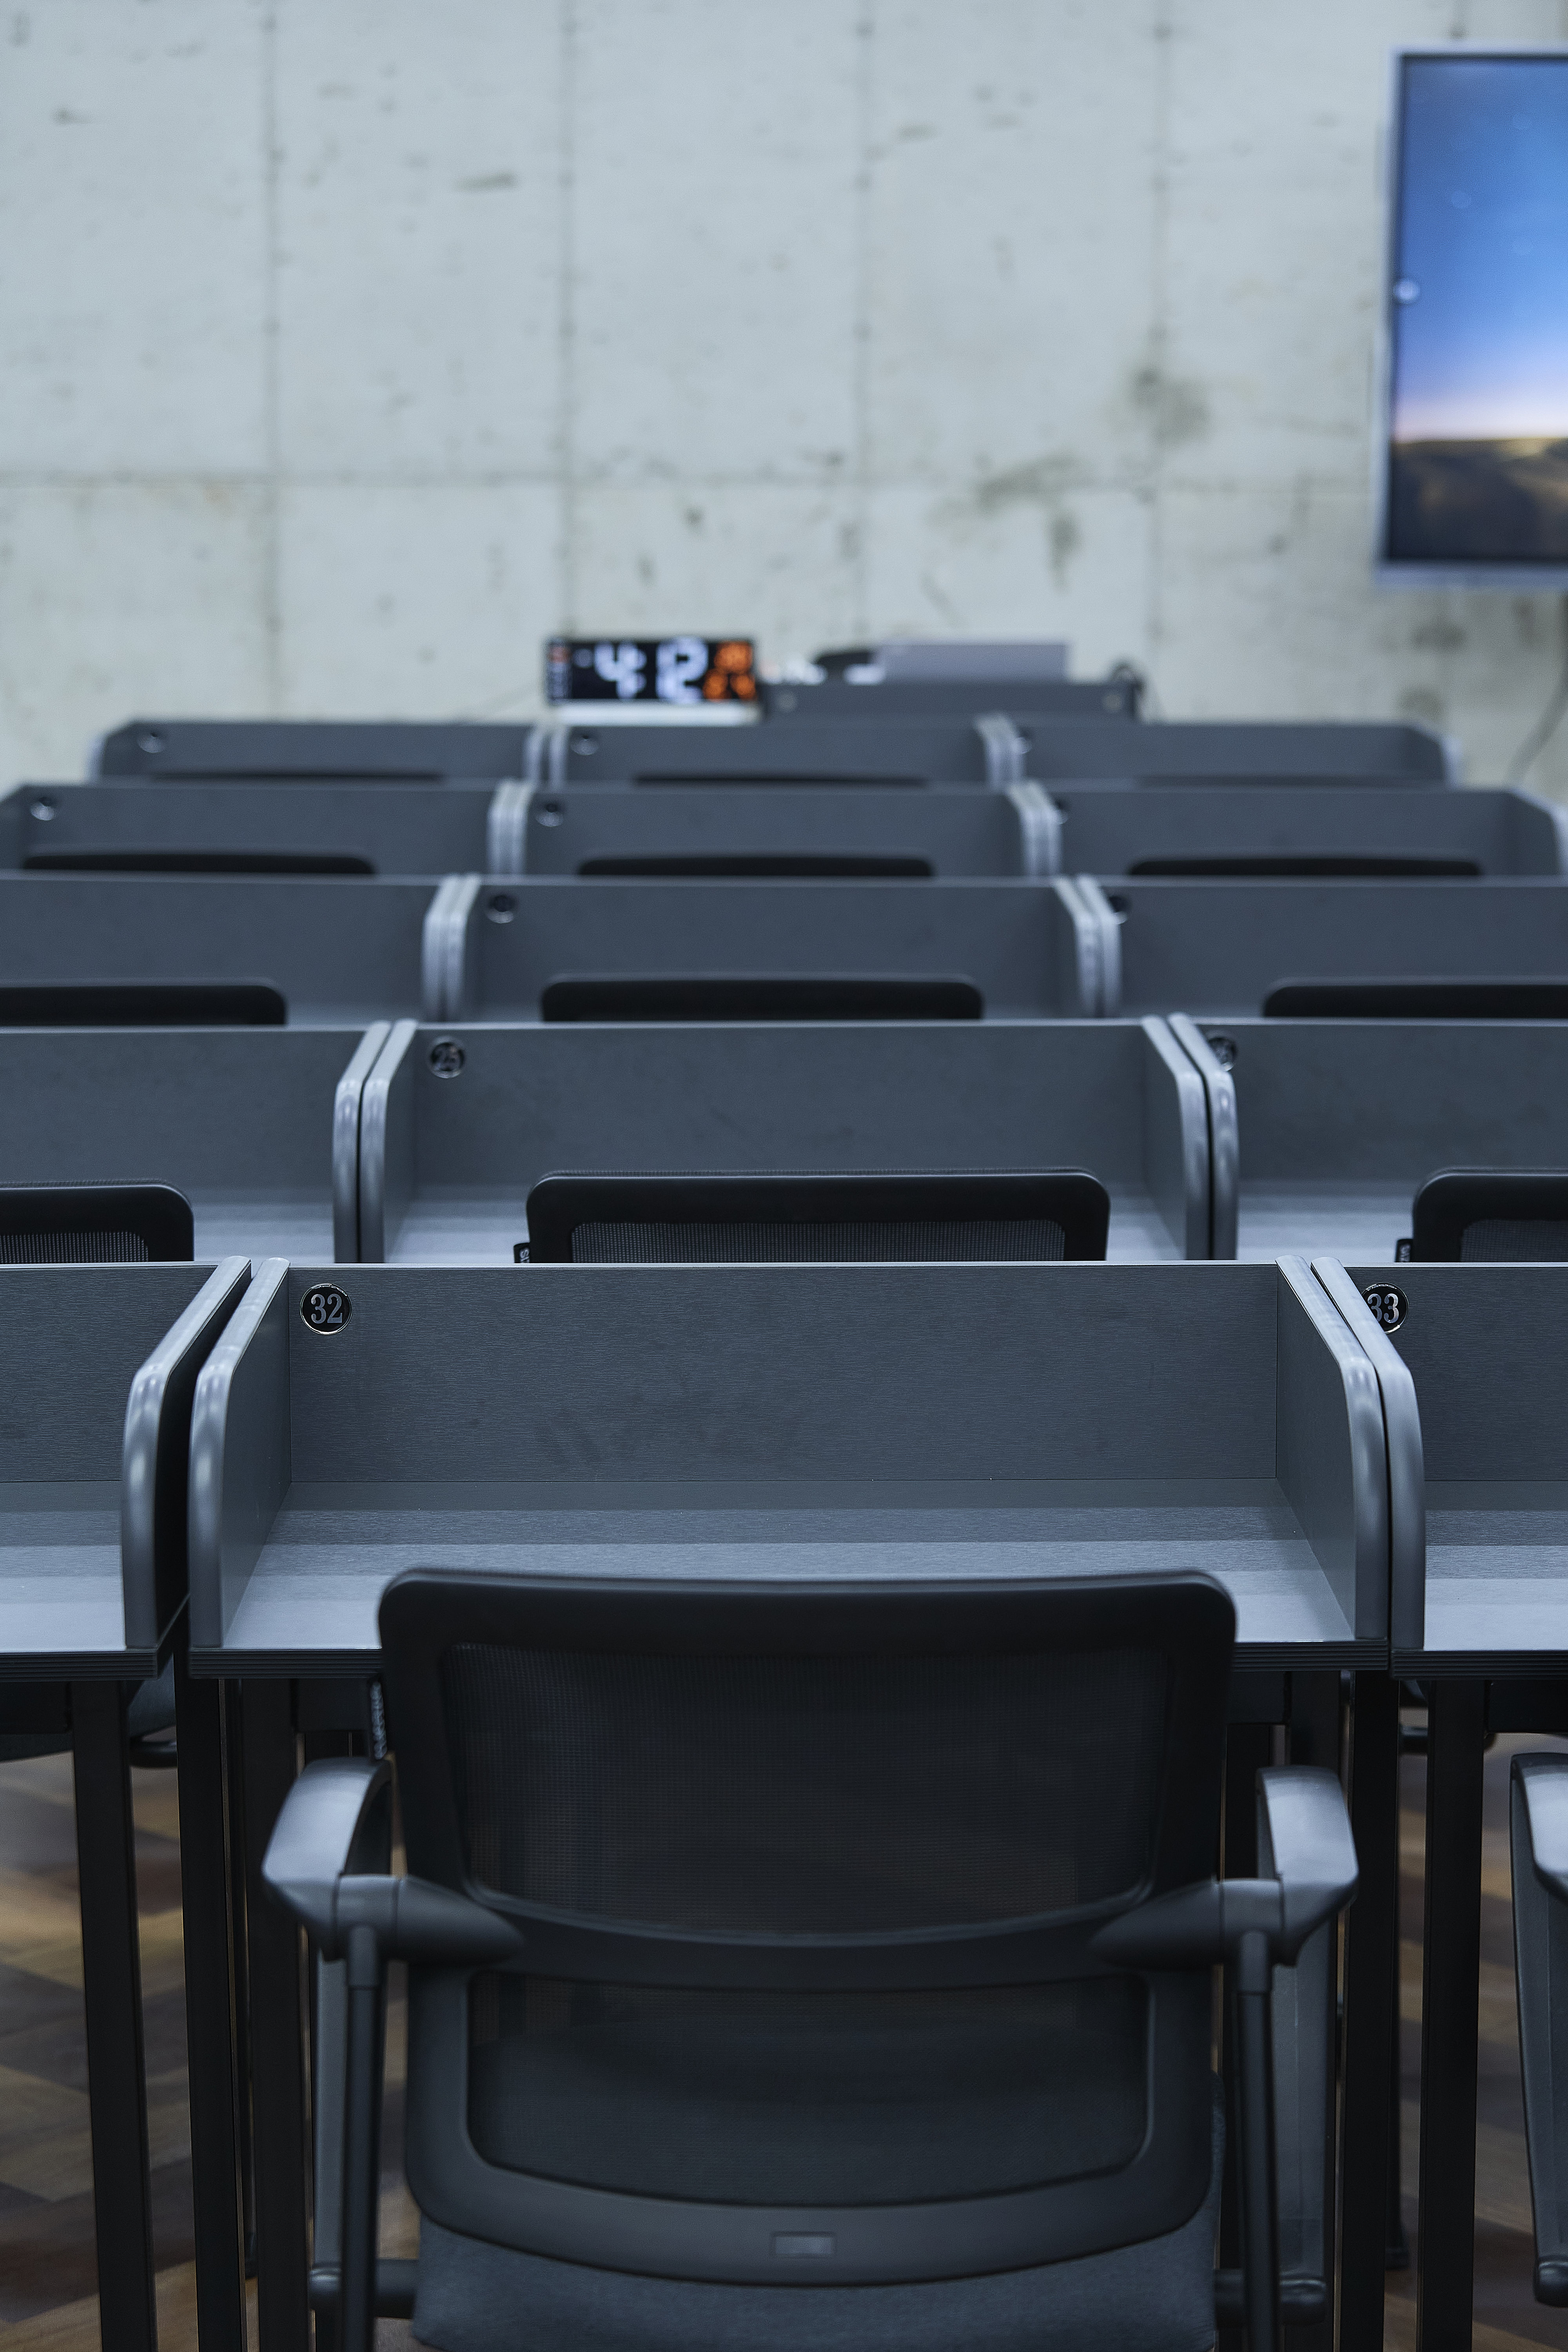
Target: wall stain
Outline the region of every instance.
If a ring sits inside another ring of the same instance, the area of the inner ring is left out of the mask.
[[[1133,409],[1147,424],[1156,446],[1167,448],[1180,446],[1204,437],[1211,428],[1209,403],[1205,388],[1194,379],[1174,376],[1152,362],[1135,371],[1129,388]]]
[[[1081,544],[1081,530],[1076,518],[1064,509],[1052,515],[1048,529],[1048,543],[1051,572],[1057,586],[1066,588],[1071,561]]]
[[[1082,467],[1069,452],[1028,461],[980,479],[971,495],[974,509],[984,516],[994,515],[1024,503],[1053,504],[1082,479]]]

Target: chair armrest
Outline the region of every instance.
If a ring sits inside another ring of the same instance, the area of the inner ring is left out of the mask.
[[[1342,1790],[1334,1774],[1321,1767],[1267,1768],[1258,1775],[1258,1869],[1261,1877],[1277,1881],[1280,1890],[1280,1922],[1271,1940],[1275,1960],[1293,1963],[1310,1936],[1353,1899],[1359,1878],[1357,1857]]]
[[[262,1865],[262,1876],[270,1893],[314,1935],[331,1934],[338,1884],[345,1875],[384,1873],[390,1861],[392,1776],[390,1765],[355,1758],[325,1759],[309,1765],[289,1790],[274,1826]]]
[[[1513,1764],[1513,1777],[1521,1800],[1521,1826],[1534,1874],[1552,1896],[1568,1900],[1568,1758],[1548,1753],[1520,1756]]]
[[[392,1776],[389,1764],[335,1758],[310,1765],[290,1790],[273,1831],[261,1868],[268,1891],[305,1927],[324,1959],[349,1958],[350,1942],[372,1935],[380,1964],[394,1958],[447,1966],[502,1964],[521,1953],[522,1935],[506,1918],[458,1893],[416,1877],[389,1875]]]
[[[1353,1898],[1359,1876],[1354,1844],[1342,1793],[1334,1774],[1322,1768],[1269,1768],[1258,1774],[1259,1878],[1199,1882],[1143,1902],[1111,1920],[1090,1938],[1090,1949],[1110,1966],[1133,1968],[1194,1967],[1237,1958],[1245,1941],[1262,1937],[1272,1965],[1294,1964],[1309,1938]]]

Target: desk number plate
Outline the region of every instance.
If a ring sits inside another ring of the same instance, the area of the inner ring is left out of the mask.
[[[309,1288],[301,1297],[300,1310],[302,1319],[310,1329],[321,1336],[329,1336],[342,1329],[350,1318],[352,1308],[348,1295],[339,1286],[321,1284]]]
[[[1384,1331],[1393,1332],[1402,1326],[1407,1312],[1406,1296],[1398,1288],[1387,1284],[1374,1284],[1365,1287],[1363,1294],[1365,1303]]]

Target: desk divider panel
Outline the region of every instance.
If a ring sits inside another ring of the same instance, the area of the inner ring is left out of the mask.
[[[1417,726],[1387,722],[1141,721],[1113,717],[1088,719],[1027,711],[1016,701],[1005,706],[1027,748],[1027,773],[1042,779],[1279,778],[1301,778],[1343,785],[1369,782],[1438,786],[1458,781],[1456,752],[1451,741]]]
[[[1384,1339],[1414,1387],[1425,1486],[1424,1613],[1394,1591],[1400,1639],[1394,1666],[1411,1674],[1563,1674],[1568,1658],[1568,1265],[1482,1264],[1348,1267],[1346,1292],[1355,1306],[1367,1287],[1403,1302],[1403,1313]],[[1404,1550],[1416,1549],[1407,1528]],[[1395,1525],[1396,1564],[1402,1530]]]
[[[916,792],[853,784],[666,786],[655,791],[627,783],[548,788],[500,787],[492,814],[488,874],[588,876],[636,871],[647,879],[694,860],[721,874],[723,860],[744,865],[755,878],[767,878],[769,865],[839,862],[845,877],[879,862],[889,877],[1009,877],[1055,871],[1051,853],[1058,828],[1027,815],[1036,803],[1018,799],[1023,786],[992,793],[963,786],[931,786]]]
[[[521,722],[308,720],[300,719],[179,720],[134,719],[105,736],[98,745],[92,771],[96,777],[128,776],[262,781],[279,786],[351,780],[433,782],[445,778],[495,778],[522,776],[533,728]]]
[[[561,721],[538,730],[530,750],[529,780],[552,786],[624,782],[652,789],[701,780],[788,783],[880,782],[890,788],[942,783],[1003,786],[1023,777],[1022,746],[1009,722],[989,728],[984,717],[913,719],[885,717],[870,727],[856,717],[796,718],[784,729],[767,725],[596,724],[589,720]]]
[[[1259,1013],[1269,990],[1286,981],[1559,978],[1568,976],[1568,892],[1551,877],[1456,880],[1204,881],[1116,877],[1107,894],[1121,918],[1122,1010],[1131,1013],[1184,1009],[1202,1018]]]
[[[1568,1023],[1210,1019],[1203,1027],[1178,1014],[1170,1024],[1200,1067],[1212,1063],[1211,1087],[1230,1092],[1238,1135],[1239,1161],[1212,1149],[1217,1216],[1227,1200],[1241,1256],[1268,1260],[1286,1250],[1392,1263],[1397,1242],[1410,1234],[1413,1199],[1425,1180],[1447,1167],[1522,1170],[1568,1167]]]
[[[1099,875],[1110,887],[1150,860],[1176,866],[1194,861],[1306,858],[1444,862],[1483,875],[1555,876],[1568,870],[1568,814],[1522,790],[1478,788],[1415,796],[1404,785],[1379,779],[1338,791],[1310,783],[1170,782],[1155,787],[1108,781],[1056,785],[1050,791],[1062,820],[1062,867],[1068,873]]]
[[[249,1279],[247,1260],[232,1256],[219,1264],[6,1267],[0,1271],[0,1388],[6,1404],[0,1424],[0,1678],[35,1680],[100,1674],[134,1679],[157,1671],[158,1652],[185,1597],[184,1497],[189,1407],[197,1370]]]
[[[352,1257],[357,1240],[351,1228],[346,1254],[334,1222],[335,1152],[347,1149],[340,1173],[352,1214],[357,1175],[358,1088],[388,1034],[385,1023],[367,1029],[0,1030],[0,1095],[8,1114],[0,1124],[0,1184],[155,1181],[174,1185],[193,1203],[197,1256],[283,1250],[317,1257],[327,1246]]]
[[[103,860],[102,871],[118,870],[115,861],[139,860],[144,871],[159,871],[157,860],[206,860],[208,872],[222,871],[222,860],[316,860],[297,871],[357,870],[365,876],[439,876],[484,863],[487,818],[495,789],[489,783],[343,782],[322,781],[290,789],[265,781],[167,782],[129,780],[79,784],[21,784],[0,802],[0,864],[25,870],[92,870],[89,860]]]
[[[450,877],[430,911],[424,950],[426,1019],[540,1019],[547,990],[592,982],[813,980],[951,985],[978,991],[986,1016],[1015,1018],[1094,1013],[1100,1009],[1089,992],[1068,886],[1024,880],[747,881],[523,878],[505,884]]]
[[[1238,1601],[1244,1657],[1256,1666],[1380,1664],[1386,1655],[1386,1476],[1374,1381],[1306,1266],[741,1266],[292,1269],[266,1266],[198,1382],[192,1438],[193,1669],[203,1673],[373,1672],[376,1603],[389,1576],[415,1563],[592,1574],[1111,1574],[1197,1566],[1219,1575]],[[312,1325],[330,1286],[339,1293],[330,1326]]]
[[[421,930],[436,880],[0,874],[0,983],[190,982],[268,982],[284,992],[290,1024],[306,1026],[363,1025],[371,1019],[414,1013],[419,1003]]]
[[[359,1243],[366,1262],[511,1261],[530,1187],[543,1175],[570,1169],[605,1173],[1087,1169],[1111,1191],[1114,1257],[1205,1256],[1210,1222],[1206,1125],[1201,1081],[1163,1022],[1115,1023],[395,1026],[366,1082],[361,1128]]]

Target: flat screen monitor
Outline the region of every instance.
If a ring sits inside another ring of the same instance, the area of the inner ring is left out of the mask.
[[[1402,53],[1396,60],[1388,311],[1387,414],[1380,558],[1384,575],[1431,581],[1436,574],[1504,586],[1568,584],[1568,50],[1486,51],[1468,47]]]

